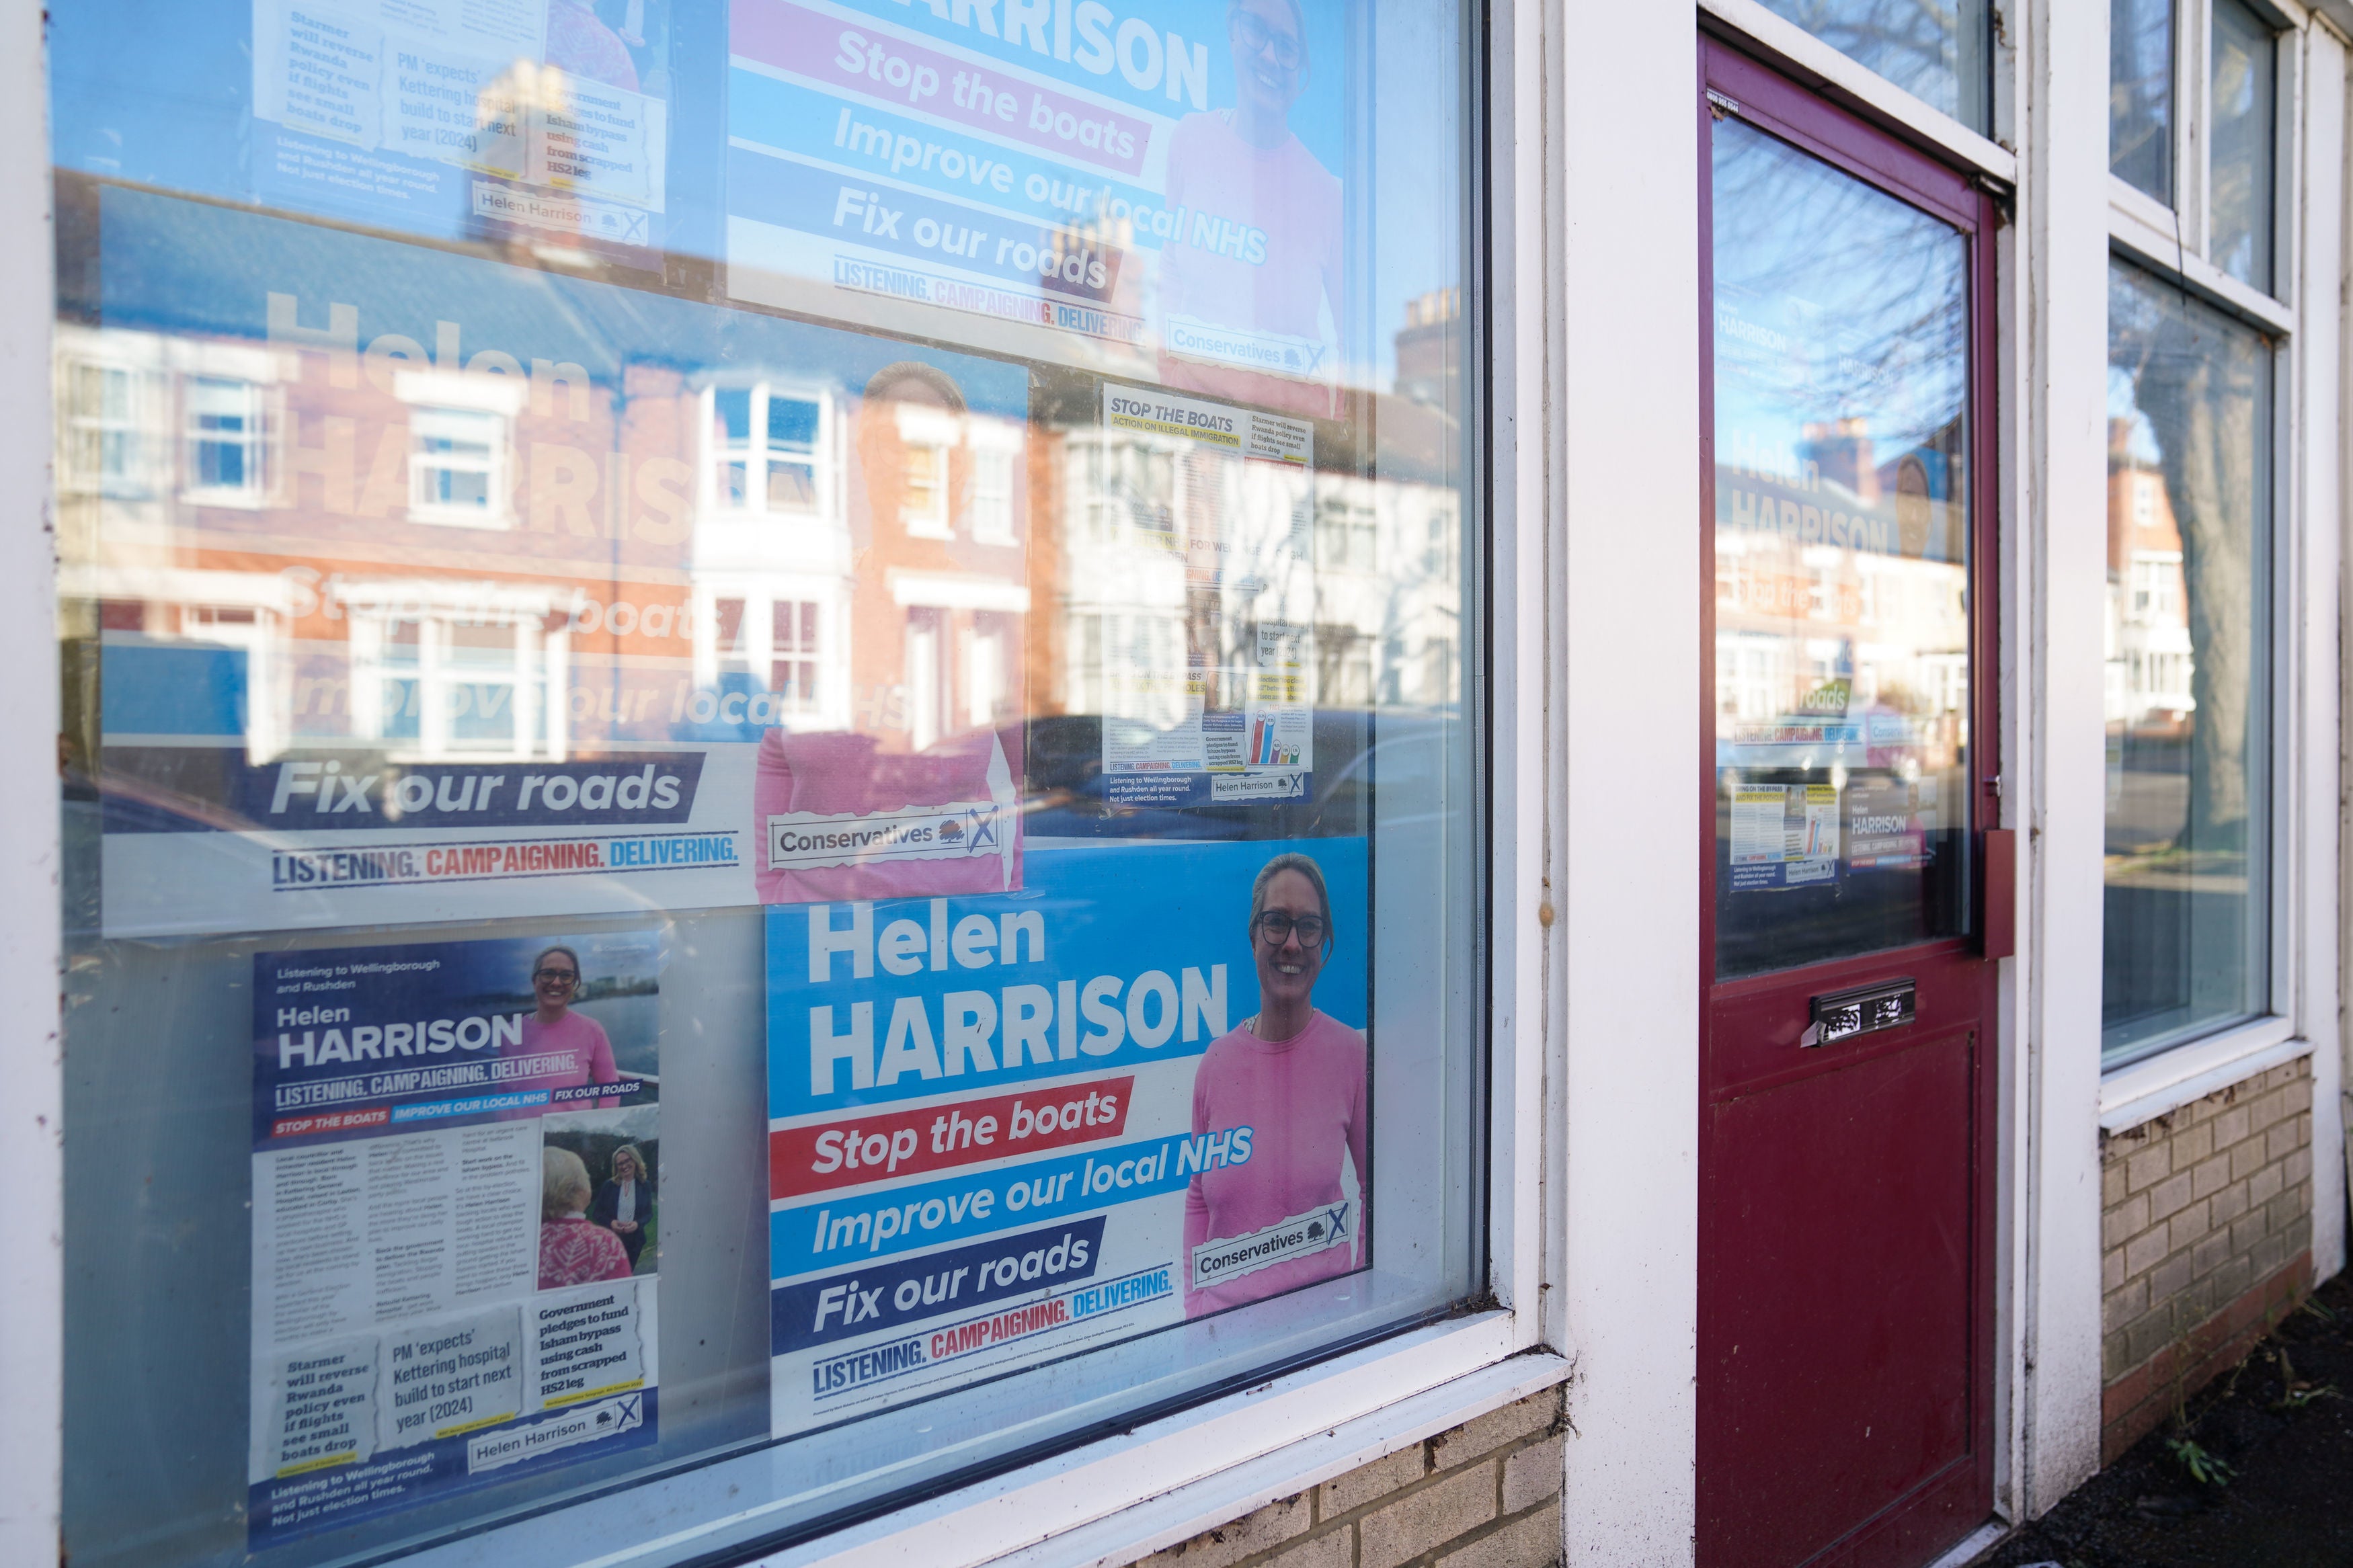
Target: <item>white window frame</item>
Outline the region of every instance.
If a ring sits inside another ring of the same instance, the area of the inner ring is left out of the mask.
[[[2229,1082],[2309,1051],[2287,1048],[2310,1036],[2313,1026],[2299,994],[2299,970],[2313,935],[2303,911],[2307,816],[2299,763],[2316,742],[2333,754],[2334,731],[2322,742],[2309,704],[2298,699],[2312,687],[2296,643],[2311,581],[2302,549],[2307,515],[2302,509],[2310,386],[2299,304],[2308,304],[2297,199],[2306,144],[2308,14],[2284,2],[2243,0],[2276,27],[2273,287],[2263,289],[2232,277],[2211,259],[2210,105],[2214,0],[2174,0],[2174,102],[2171,118],[2175,205],[2168,207],[2118,176],[2107,176],[2106,240],[2114,257],[2162,286],[2179,283],[2190,296],[2272,340],[2273,378],[2270,415],[2271,710],[2268,973],[2265,1009],[2102,1070],[2098,1114],[2104,1130],[2119,1131],[2166,1113],[2211,1089],[2187,1090],[2221,1073]],[[2334,241],[2310,237],[2334,252]]]

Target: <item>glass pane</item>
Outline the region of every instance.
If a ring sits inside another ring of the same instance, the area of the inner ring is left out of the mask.
[[[2211,258],[2233,277],[2267,291],[2273,287],[2274,211],[2275,145],[2276,47],[2272,28],[2239,0],[2215,0],[2210,104],[2212,123]]]
[[[2168,205],[2173,202],[2173,132],[2175,16],[2172,0],[2110,0],[2111,25],[2110,167],[2113,174]]]
[[[1976,131],[1990,133],[1989,5],[1987,0],[1955,0],[1949,4],[1932,4],[1918,0],[1766,0],[1767,6],[1867,68]]]
[[[69,689],[69,1430],[64,1533],[78,1568],[323,1568],[364,1563],[718,1562],[1453,1311],[1481,1283],[1482,497],[1472,193],[1474,8],[1440,0],[1137,0],[1108,5],[830,0],[83,2],[55,30],[61,578]]]
[[[2264,339],[2143,272],[2116,264],[2110,289],[2106,878],[2104,986],[2104,1054],[2112,1065],[2269,1008],[2271,716],[2271,350]]]
[[[1963,933],[1967,917],[1969,590],[1967,241],[1953,228],[1735,120],[1714,126],[1715,517],[1716,971],[1725,979]],[[1833,254],[1818,244],[1826,232],[1848,237]]]

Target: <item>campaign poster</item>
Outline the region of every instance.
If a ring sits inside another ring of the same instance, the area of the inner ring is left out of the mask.
[[[257,953],[254,960],[253,1243],[248,1532],[254,1551],[507,1479],[653,1443],[658,1430],[659,1205],[659,939],[652,932],[551,933],[531,938]]]
[[[1168,388],[1319,417],[1335,414],[1345,331],[1348,25],[1336,0],[739,0],[731,7],[726,256],[733,297],[872,321],[1157,382]]]
[[[1091,845],[1036,848],[1021,891],[991,896],[807,904],[768,911],[773,1432],[782,1436],[1282,1295],[1371,1265],[1366,840],[1337,837],[1283,842]]]
[[[64,592],[90,606],[100,646],[92,786],[102,803],[103,929],[109,936],[197,933],[1004,890],[1021,886],[1019,788],[1029,605],[1028,374],[1024,367],[132,192],[103,195],[101,325],[63,329],[69,419],[111,419],[113,468],[66,474]]]
[[[1829,883],[1839,874],[1841,790],[1833,784],[1758,784],[1743,782],[1732,787],[1730,848],[1731,886],[1735,890],[1748,891]]]
[[[428,6],[395,0],[252,0],[251,48],[254,183],[263,201],[295,209],[336,211],[475,237],[516,236],[553,244],[585,240],[635,252],[659,246],[666,206],[670,0],[506,0],[497,5]]]
[[[1103,640],[1102,757],[1104,799],[1113,806],[1168,808],[1304,798],[1313,767],[1312,630],[1314,562],[1299,545],[1299,521],[1312,513],[1314,428],[1309,422],[1155,390],[1105,384],[1098,458],[1087,468],[1090,513],[1113,519],[1139,575],[1159,565],[1163,581],[1182,583],[1181,639],[1166,635],[1169,623],[1134,616]]]

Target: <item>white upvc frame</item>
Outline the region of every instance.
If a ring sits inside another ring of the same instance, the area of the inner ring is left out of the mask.
[[[2008,1491],[2013,1518],[2039,1515],[2098,1468],[2102,1384],[2100,1133],[2133,1125],[2309,1051],[2314,1057],[2314,1262],[2320,1278],[2343,1265],[2343,1163],[2339,1138],[2337,802],[2342,364],[2347,51],[2343,35],[2285,0],[2257,5],[2282,21],[2274,293],[2251,289],[2202,259],[2204,168],[2180,153],[2175,189],[2189,205],[2177,242],[2173,212],[2107,174],[2107,7],[2036,0],[2025,21],[2021,128],[2019,389],[2027,401],[2016,632],[2030,852],[2021,879],[2022,1077],[2004,1105],[2021,1131],[2013,1140],[2010,1299],[2019,1331],[2004,1342],[2020,1414],[2006,1439],[2018,1484]],[[2105,530],[2084,522],[2105,516],[2105,304],[2112,257],[2143,266],[2278,339],[2274,402],[2274,973],[2271,1013],[2104,1074],[2100,1068],[2105,755],[2084,738],[2104,733]],[[2185,47],[2177,53],[2177,146],[2203,148],[2203,128],[2179,125],[2204,99],[2206,5],[2183,0]]]
[[[61,927],[53,889],[61,867],[55,773],[26,766],[0,777],[0,879],[18,894],[0,931],[0,1056],[10,1081],[0,1147],[0,1184],[16,1196],[23,1241],[0,1266],[0,1288],[13,1327],[0,1341],[0,1390],[5,1390],[10,1419],[0,1426],[0,1562],[52,1562],[58,1555],[62,1458],[62,1069],[58,1048]],[[9,88],[0,89],[0,122],[16,126],[5,141],[18,152],[0,163],[0,209],[19,214],[0,239],[0,470],[13,477],[6,492],[0,595],[16,609],[0,616],[0,648],[12,679],[0,685],[0,723],[19,738],[54,735],[60,730],[52,454],[53,219],[48,166],[45,16],[41,0],[8,0],[0,10],[0,31],[17,41],[0,54]]]
[[[2313,800],[2334,801],[2337,699],[2335,590],[2339,577],[2337,444],[2311,435],[2337,429],[2343,201],[2336,182],[2345,142],[2344,37],[2292,0],[2247,0],[2277,26],[2273,288],[2262,290],[2232,277],[2209,259],[2209,112],[2213,0],[2176,0],[2173,208],[2111,175],[2105,223],[2113,253],[2162,281],[2178,281],[2206,302],[2274,338],[2271,517],[2273,574],[2271,910],[2269,1006],[2263,1014],[2104,1071],[2098,1102],[2100,1126],[2110,1132],[2137,1124],[2308,1050],[2316,1035],[2332,1034],[2337,1007],[2336,821],[2316,819]],[[2316,1263],[2343,1256],[2341,1204],[2316,1209]],[[2316,1083],[2315,1143],[2340,1119],[2332,1090],[2325,1111]],[[2320,1185],[2341,1192],[2342,1160],[2316,1162]],[[2326,777],[2312,772],[2316,752],[2329,763]],[[2314,881],[2328,884],[2329,899],[2316,902]],[[2316,1078],[2342,1074],[2316,1061]]]

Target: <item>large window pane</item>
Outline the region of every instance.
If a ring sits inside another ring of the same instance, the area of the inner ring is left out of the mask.
[[[152,5],[91,0],[58,28],[59,520],[69,740],[67,1542],[81,1568],[725,1558],[1456,1310],[1481,1280],[1482,574],[1468,8],[1393,0],[1144,0],[1105,7],[803,0]]]
[[[2168,205],[2173,200],[2173,137],[2175,20],[2173,0],[2110,0],[2110,172]]]
[[[1989,125],[1989,9],[1986,0],[1956,0],[1943,5],[1926,0],[1766,0],[1767,6],[1862,65],[1973,129],[1988,132]]]
[[[2272,28],[2239,0],[2214,0],[2210,109],[2211,122],[2211,258],[2232,276],[2266,290],[2274,287],[2273,268],[2275,151],[2276,47]]]
[[[2150,276],[2117,263],[2110,291],[2106,879],[2103,1050],[2111,1064],[2268,1009],[2271,835],[2271,350],[2264,339]]]

